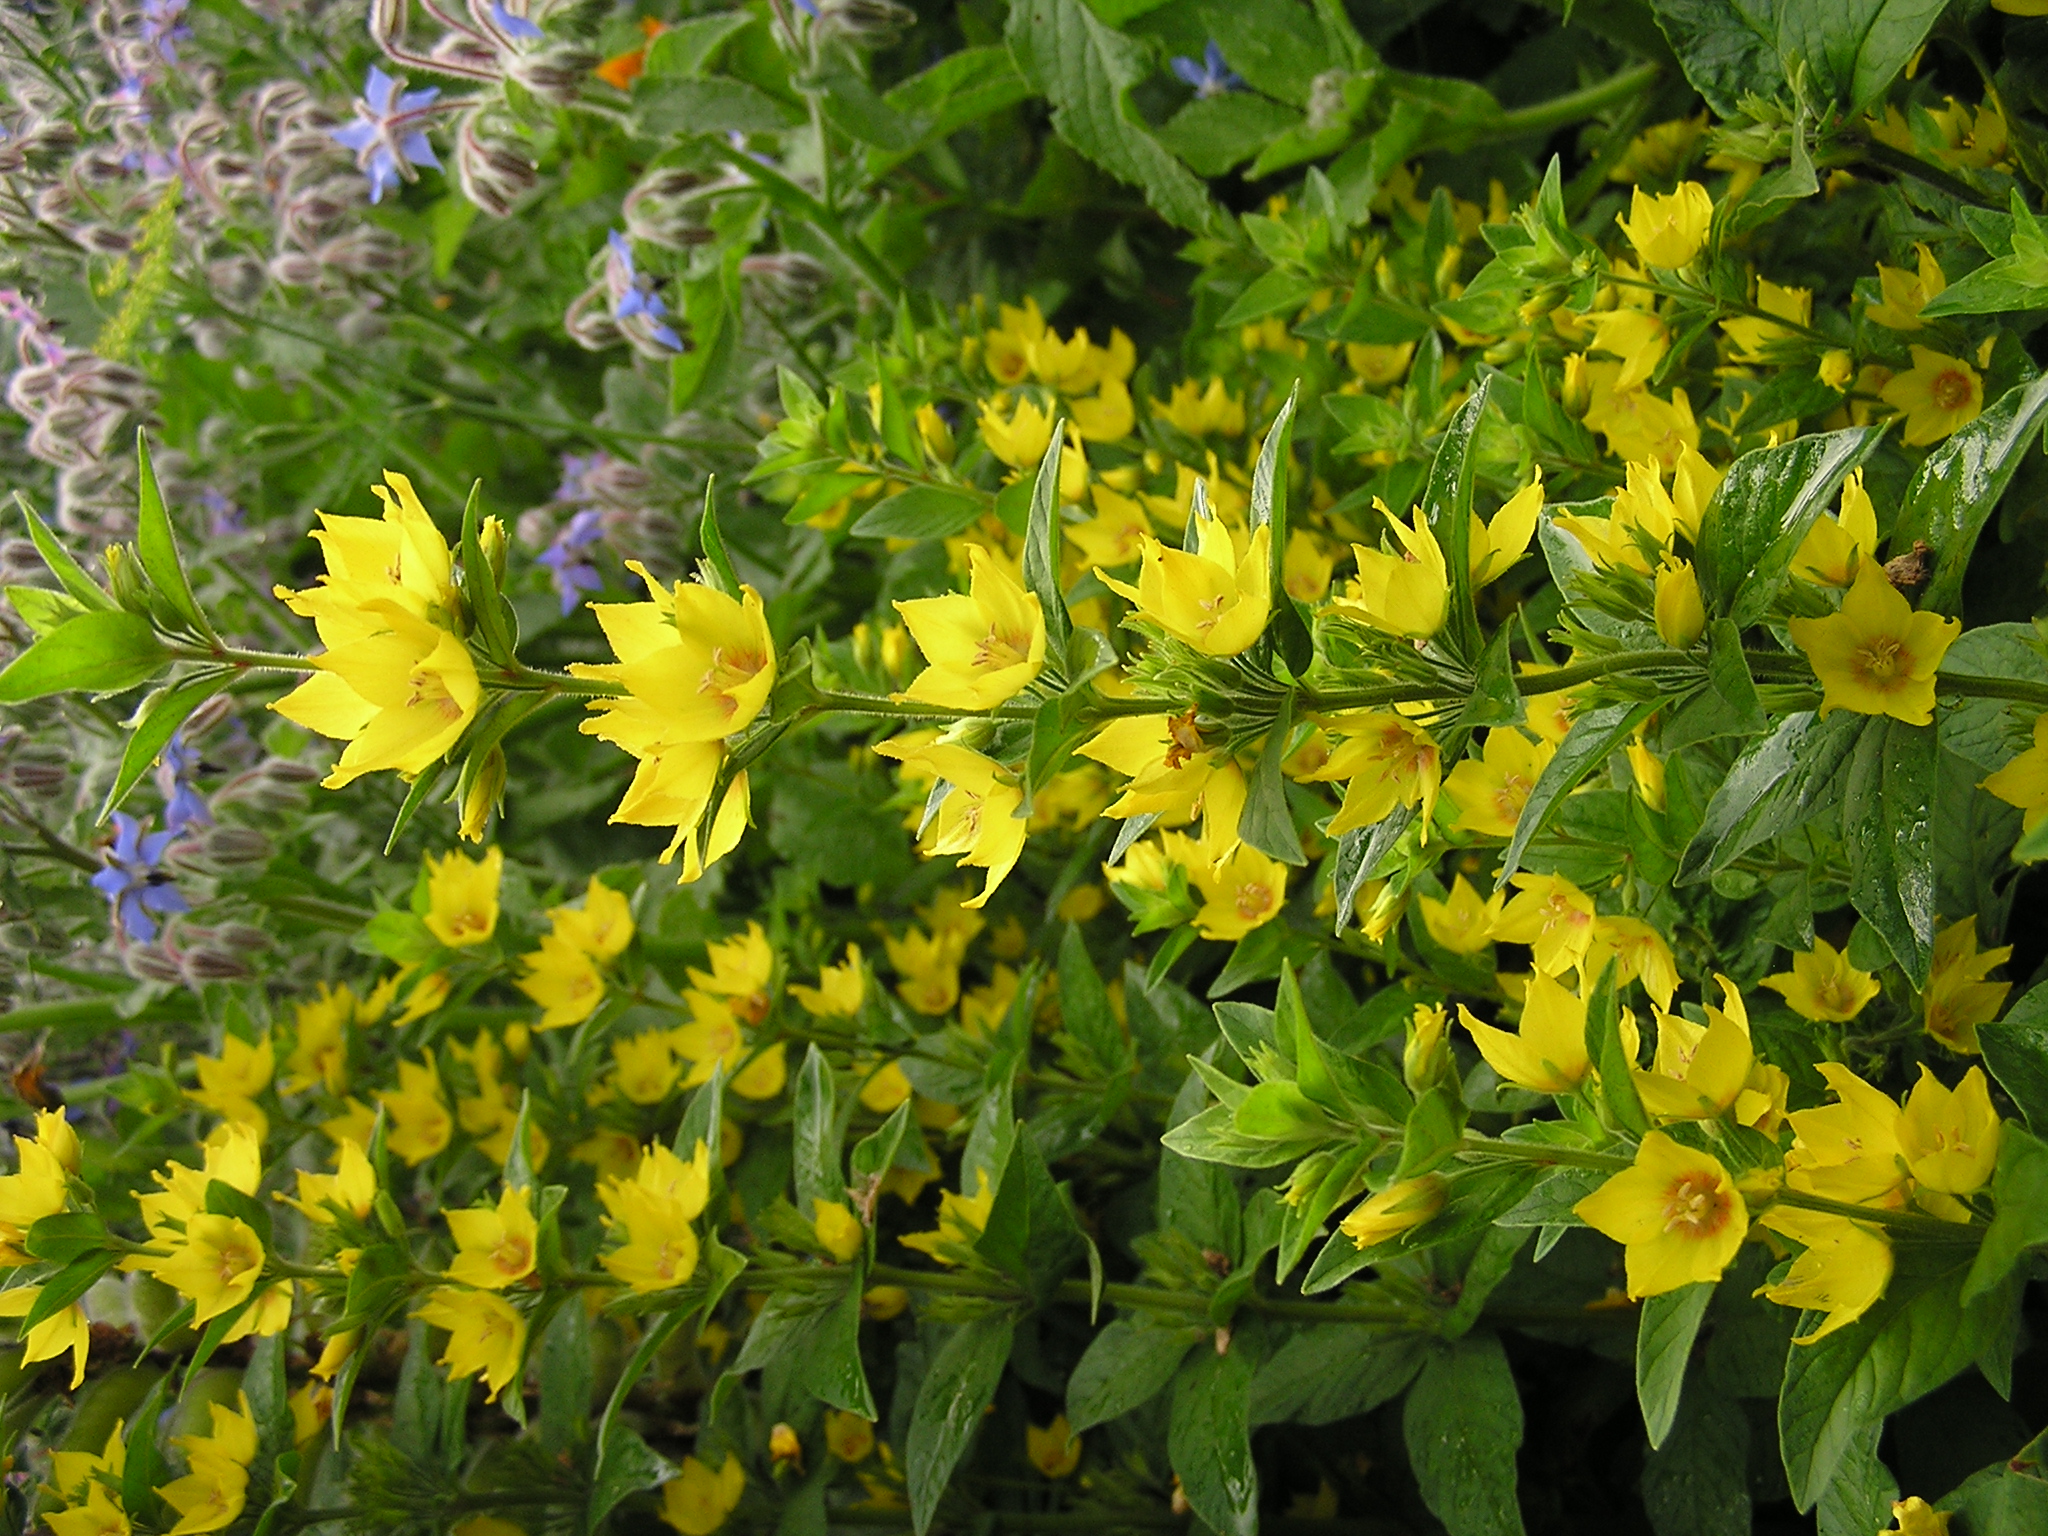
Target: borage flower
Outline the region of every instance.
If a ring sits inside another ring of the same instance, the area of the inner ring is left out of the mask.
[[[156,918],[186,913],[190,905],[158,866],[175,833],[171,830],[145,834],[141,823],[123,811],[112,814],[116,830],[115,843],[101,851],[107,867],[91,877],[91,885],[107,897],[124,937],[140,943],[153,943],[157,932]]]
[[[356,154],[358,164],[369,180],[371,203],[376,203],[401,180],[415,181],[417,165],[440,169],[440,163],[422,127],[441,92],[435,87],[400,93],[398,81],[373,64],[368,70],[364,92],[353,104],[357,120],[331,132],[334,140]]]

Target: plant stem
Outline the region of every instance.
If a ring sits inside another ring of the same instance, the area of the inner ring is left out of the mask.
[[[1918,180],[1962,201],[1984,208],[2003,211],[2005,205],[1944,170],[1908,153],[1876,140],[1846,141],[1853,144],[1859,158],[1866,162]]]
[[[773,200],[805,218],[823,238],[848,261],[879,295],[893,303],[903,294],[901,285],[880,260],[844,227],[839,218],[820,201],[782,173],[718,139],[707,136],[700,140],[703,146],[752,181]]]
[[[1435,148],[1467,148],[1551,131],[1591,118],[1625,102],[1656,83],[1662,73],[1662,66],[1653,61],[1622,71],[1604,81],[1550,99],[1500,113],[1458,132],[1446,133],[1418,153]]]
[[[1774,1203],[1846,1217],[1959,1244],[1974,1245],[1982,1239],[1983,1229],[1973,1224],[1963,1225],[1916,1213],[1884,1210],[1837,1201],[1823,1197],[1790,1190],[1780,1190]]]

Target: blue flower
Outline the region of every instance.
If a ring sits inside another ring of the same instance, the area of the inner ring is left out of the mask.
[[[1171,67],[1175,75],[1194,89],[1198,98],[1205,99],[1246,88],[1244,80],[1228,67],[1216,42],[1212,39],[1208,42],[1202,63],[1182,55],[1171,59]]]
[[[143,0],[140,16],[142,41],[153,48],[166,63],[178,64],[177,43],[191,38],[191,30],[181,20],[190,0]]]
[[[561,613],[566,617],[582,602],[585,594],[600,591],[603,585],[602,577],[588,557],[589,552],[603,537],[602,513],[591,507],[576,513],[539,557],[539,562],[550,569],[552,581],[561,600]]]
[[[685,350],[682,340],[672,328],[663,322],[668,312],[651,276],[637,273],[629,244],[619,231],[614,230],[607,233],[614,320],[622,322],[638,314],[650,322],[649,334],[653,340],[678,352]]]
[[[121,931],[130,940],[146,943],[154,941],[157,931],[155,918],[187,912],[190,906],[158,866],[165,849],[175,834],[169,830],[145,835],[140,822],[123,812],[113,813],[116,835],[113,845],[101,851],[108,867],[93,876],[90,884],[108,898]]]
[[[435,153],[420,124],[440,93],[437,87],[400,94],[399,82],[372,64],[368,71],[364,93],[354,103],[357,120],[332,132],[333,139],[354,153],[370,184],[370,201],[375,203],[401,179],[412,180],[415,166],[441,167]]]
[[[541,39],[544,35],[542,28],[527,18],[511,14],[500,0],[491,0],[489,11],[492,21],[507,37],[521,41],[532,41]]]
[[[211,826],[213,822],[209,807],[192,782],[203,764],[199,749],[184,741],[181,729],[174,733],[159,757],[155,775],[157,785],[166,802],[165,823],[167,832],[175,833],[190,825]]]

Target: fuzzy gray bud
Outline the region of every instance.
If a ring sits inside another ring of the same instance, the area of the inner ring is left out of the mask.
[[[483,211],[496,217],[505,218],[538,183],[538,167],[524,144],[501,115],[479,111],[465,114],[458,126],[456,137],[457,175],[465,195]]]

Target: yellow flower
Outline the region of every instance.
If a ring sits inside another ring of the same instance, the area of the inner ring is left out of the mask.
[[[1362,383],[1373,388],[1380,388],[1399,382],[1406,373],[1415,348],[1415,342],[1396,344],[1345,343],[1346,364]]]
[[[947,1190],[942,1192],[937,1226],[933,1231],[905,1235],[900,1239],[904,1245],[924,1252],[943,1264],[955,1265],[962,1261],[960,1250],[973,1248],[985,1227],[995,1196],[985,1168],[978,1166],[974,1169],[978,1189],[973,1197]]]
[[[1163,417],[1179,430],[1192,437],[1201,438],[1213,433],[1233,437],[1241,435],[1246,427],[1246,415],[1242,397],[1228,392],[1222,378],[1212,375],[1205,388],[1189,378],[1175,385],[1168,401],[1152,401],[1153,414]]]
[[[1483,901],[1463,874],[1455,877],[1449,896],[1440,901],[1425,895],[1419,897],[1418,904],[1425,928],[1436,943],[1454,955],[1480,954],[1491,942],[1491,930],[1506,900],[1506,892],[1497,892]]]
[[[375,1096],[384,1107],[388,1116],[387,1149],[414,1167],[443,1150],[452,1138],[454,1125],[431,1054],[418,1063],[400,1060],[397,1065],[399,1088],[377,1092]]]
[[[51,1479],[47,1489],[68,1503],[79,1503],[89,1488],[98,1485],[92,1481],[98,1473],[107,1473],[119,1482],[125,1469],[125,1421],[117,1420],[101,1452],[54,1450],[50,1451]]]
[[[246,1395],[238,1394],[239,1411],[218,1403],[209,1404],[213,1433],[209,1436],[181,1436],[175,1442],[186,1453],[189,1474],[156,1491],[183,1517],[171,1529],[171,1536],[192,1536],[225,1528],[240,1516],[246,1500],[249,1464],[257,1456],[258,1436]]]
[[[1816,1068],[1836,1094],[1839,1102],[1794,1112],[1788,1117],[1796,1139],[1786,1161],[1786,1187],[1850,1203],[1893,1206],[1899,1203],[1899,1191],[1906,1178],[1898,1138],[1901,1111],[1895,1102],[1840,1063],[1820,1062]]]
[[[480,860],[472,861],[458,853],[426,858],[429,910],[424,920],[432,935],[450,949],[471,946],[490,940],[500,913],[498,896],[503,866],[502,850],[492,846]]]
[[[1706,131],[1707,115],[1704,109],[1695,117],[1670,120],[1645,128],[1632,139],[1622,154],[1607,171],[1607,180],[1616,183],[1631,183],[1644,180],[1660,180],[1671,176],[1686,162],[1702,134]]]
[[[1982,411],[1984,398],[1982,378],[1968,362],[1914,344],[1910,347],[1914,366],[1907,372],[1893,376],[1880,391],[1881,400],[1906,416],[1902,440],[1907,446],[1926,446],[1939,441],[1975,419]]]
[[[538,1230],[526,1187],[506,1187],[496,1207],[445,1211],[444,1215],[458,1251],[447,1267],[447,1277],[481,1290],[500,1290],[521,1280],[533,1272],[537,1250]]]
[[[635,932],[629,901],[625,895],[591,876],[582,908],[563,906],[548,909],[554,935],[601,962],[615,958],[631,941]]]
[[[1045,1428],[1026,1424],[1026,1451],[1028,1460],[1045,1478],[1057,1480],[1071,1476],[1079,1464],[1083,1447],[1080,1439],[1072,1434],[1067,1417],[1061,1413]]]
[[[337,788],[366,773],[388,768],[414,776],[445,753],[474,714],[481,691],[467,648],[451,628],[457,605],[452,587],[453,557],[404,475],[386,472],[387,486],[372,487],[384,504],[382,520],[321,515],[323,527],[312,536],[322,547],[327,570],[314,587],[295,592],[279,587],[276,594],[297,614],[313,619],[325,651],[315,659],[317,672],[272,707],[296,723],[349,744],[326,783]]]
[[[1617,390],[1629,390],[1648,380],[1669,349],[1671,336],[1663,321],[1650,311],[1626,306],[1607,311],[1588,313],[1582,318],[1593,333],[1592,349],[1609,354],[1621,360],[1622,366],[1612,385]]]
[[[43,1519],[55,1536],[130,1536],[132,1526],[115,1493],[104,1483],[93,1481],[85,1487],[83,1501],[68,1509],[44,1513]]]
[[[898,698],[964,711],[987,710],[1009,699],[1036,678],[1043,666],[1047,634],[1037,595],[1026,592],[983,545],[968,544],[969,593],[895,602],[895,607],[926,658],[927,666]]]
[[[900,939],[885,935],[884,944],[891,966],[899,976],[898,994],[916,1011],[933,1017],[948,1014],[959,1000],[959,969],[965,942],[947,934],[928,934],[914,927]]]
[[[1883,1295],[1895,1268],[1892,1250],[1879,1229],[1838,1215],[1775,1205],[1758,1218],[1758,1224],[1801,1243],[1805,1248],[1779,1283],[1759,1287],[1756,1292],[1777,1305],[1825,1313],[1821,1326],[1795,1339],[1798,1344],[1809,1345],[1859,1318]]]
[[[1288,866],[1247,844],[1239,844],[1220,861],[1211,860],[1206,851],[1179,834],[1165,834],[1180,852],[1190,879],[1203,901],[1192,922],[1201,937],[1232,943],[1278,915],[1284,900]]]
[[[1021,855],[1027,828],[1022,816],[1023,790],[1014,777],[995,762],[965,747],[937,742],[906,748],[891,740],[875,747],[877,754],[919,764],[950,786],[928,828],[924,850],[927,856],[955,855],[963,865],[987,870],[983,891],[965,905],[979,909],[999,887]]]
[[[1594,918],[1594,901],[1564,876],[1521,873],[1512,878],[1518,893],[1506,904],[1492,930],[1492,938],[1532,946],[1537,972],[1554,977],[1581,964],[1591,943]]]
[[[1935,1509],[1917,1495],[1892,1504],[1893,1529],[1879,1536],[1949,1536],[1951,1514]],[[2027,16],[2048,14],[2048,0],[1992,0],[1992,9],[2009,14]]]
[[[1943,655],[1960,633],[1961,621],[1929,612],[1915,612],[1874,560],[1863,561],[1838,613],[1820,619],[1793,618],[1787,622],[1792,639],[1806,655],[1823,687],[1822,717],[1839,707],[1866,715],[1887,715],[1913,725],[1931,724],[1935,695],[1934,678]]]
[[[1755,1062],[1746,1011],[1739,991],[1726,976],[1715,976],[1723,995],[1722,1008],[1705,1007],[1709,1023],[1702,1027],[1681,1016],[1660,1012],[1653,1071],[1631,1073],[1645,1110],[1659,1120],[1716,1118],[1734,1106],[1746,1085]]]
[[[1052,415],[1027,398],[1018,395],[1006,420],[999,400],[983,400],[979,407],[979,426],[983,443],[996,458],[1014,470],[1034,472],[1050,445],[1053,425]]]
[[[506,1301],[494,1293],[450,1288],[435,1289],[412,1315],[450,1334],[440,1361],[454,1380],[482,1374],[489,1389],[488,1401],[495,1402],[505,1387],[512,1382],[523,1357],[527,1328],[525,1318]]]
[[[2048,815],[2048,712],[2036,717],[2033,729],[2033,745],[1981,782],[1981,786],[2000,799],[2024,810],[2023,829],[2030,832]]]
[[[913,1088],[900,1065],[893,1060],[877,1065],[866,1077],[859,1091],[858,1098],[863,1107],[877,1114],[886,1116],[912,1096]]]
[[[1432,1219],[1441,1209],[1447,1196],[1443,1179],[1433,1174],[1396,1182],[1357,1205],[1340,1224],[1340,1231],[1360,1249],[1376,1246]]]
[[[195,1056],[194,1065],[200,1086],[186,1092],[189,1099],[223,1117],[249,1124],[260,1138],[268,1132],[267,1116],[251,1101],[270,1084],[274,1069],[274,1053],[268,1033],[255,1045],[232,1035],[224,1035],[220,1057]]]
[[[413,984],[407,995],[403,1009],[392,1019],[392,1028],[399,1029],[438,1010],[447,1000],[451,991],[451,983],[446,971],[436,971],[423,976]]]
[[[814,1226],[819,1244],[836,1260],[843,1263],[855,1257],[865,1247],[865,1229],[861,1221],[843,1202],[814,1199]]]
[[[1337,558],[1321,539],[1307,530],[1296,528],[1290,532],[1282,560],[1282,584],[1285,591],[1298,602],[1312,606],[1321,602],[1327,594]]]
[[[677,582],[669,593],[641,572],[651,599],[645,603],[592,605],[618,661],[612,664],[571,664],[573,675],[610,682],[625,689],[627,697],[592,700],[582,729],[642,758],[681,744],[715,742],[747,727],[765,706],[777,675],[775,646],[759,593],[744,586],[738,599],[699,583]]]
[[[1155,813],[1170,825],[1191,820],[1217,773],[1236,771],[1227,755],[1210,750],[1191,709],[1186,715],[1133,715],[1114,718],[1075,751],[1131,779],[1121,795],[1108,807],[1105,814],[1118,819]]]
[[[1742,316],[1723,320],[1720,326],[1734,345],[1733,360],[1743,363],[1770,362],[1773,348],[1779,344],[1796,340],[1795,331],[1774,321],[1753,316]],[[1812,290],[1776,284],[1768,279],[1758,278],[1756,308],[1790,323],[1792,327],[1804,328],[1811,322]]]
[[[583,1022],[593,1014],[605,996],[605,981],[590,954],[552,933],[540,937],[538,950],[520,956],[527,973],[516,979],[515,986],[544,1009],[537,1026],[542,1030],[566,1027]]]
[[[1590,1226],[1624,1246],[1628,1294],[1633,1300],[1666,1293],[1692,1283],[1717,1280],[1737,1253],[1749,1227],[1748,1212],[1725,1167],[1714,1157],[1682,1146],[1660,1131],[1645,1135],[1632,1167],[1609,1178],[1598,1191],[1578,1202],[1573,1211]]]
[[[1585,1042],[1585,1001],[1540,971],[1530,977],[1518,1034],[1479,1022],[1463,1004],[1459,1007],[1459,1020],[1473,1038],[1483,1058],[1503,1080],[1531,1091],[1554,1094],[1570,1092],[1592,1069]]]
[[[1824,353],[1816,369],[1816,376],[1822,384],[1837,391],[1848,391],[1855,376],[1856,368],[1853,356],[1847,349],[1835,348]]]
[[[362,1145],[354,1141],[342,1141],[340,1145],[335,1174],[321,1174],[302,1169],[296,1172],[298,1196],[290,1197],[280,1193],[274,1198],[294,1206],[309,1220],[321,1225],[331,1225],[335,1220],[334,1205],[362,1220],[372,1211],[377,1189],[375,1173]]]
[[[1875,554],[1878,538],[1874,506],[1864,486],[1862,468],[1852,471],[1842,486],[1839,517],[1819,516],[1794,555],[1792,573],[1817,584],[1838,587],[1850,587],[1861,564]]]
[[[73,1371],[70,1387],[75,1391],[84,1380],[90,1341],[90,1327],[80,1306],[73,1304],[61,1308],[27,1331],[21,1359],[26,1365],[54,1358],[68,1350],[73,1353]],[[0,1291],[0,1318],[25,1318],[41,1294],[41,1285],[28,1285]]]
[[[1657,633],[1667,646],[1680,650],[1688,649],[1699,639],[1706,626],[1706,616],[1699,586],[1691,562],[1667,558],[1658,571],[1655,585],[1654,614]]]
[[[1448,611],[1448,576],[1442,550],[1419,508],[1412,510],[1410,524],[1402,524],[1377,498],[1374,507],[1387,517],[1402,548],[1399,554],[1352,545],[1359,575],[1347,594],[1334,600],[1338,608],[1357,617],[1374,629],[1403,638],[1428,639],[1443,627]]]
[[[1818,937],[1811,952],[1793,955],[1791,971],[1763,978],[1760,985],[1778,992],[1794,1012],[1807,1020],[1843,1023],[1852,1020],[1881,989],[1874,976],[1851,967],[1845,955]]]
[[[1251,535],[1244,558],[1237,559],[1231,535],[1218,518],[1198,517],[1196,552],[1170,549],[1148,534],[1143,541],[1137,587],[1114,579],[1098,568],[1097,576],[1168,634],[1207,656],[1234,656],[1251,646],[1263,632],[1269,614],[1270,528],[1263,526]]]
[[[1666,774],[1663,760],[1658,757],[1638,737],[1627,744],[1625,752],[1637,793],[1644,803],[1660,813],[1666,809]]]
[[[1629,217],[1617,217],[1617,223],[1646,265],[1669,269],[1684,268],[1694,260],[1707,238],[1714,212],[1712,199],[1703,185],[1687,180],[1665,195],[1646,194],[1639,186],[1633,192]]]
[[[1947,279],[1927,245],[1915,242],[1918,264],[1917,274],[1878,263],[1882,301],[1867,308],[1866,317],[1874,323],[1894,331],[1917,331],[1924,326],[1920,313],[1927,303],[1945,291]]]
[[[1329,837],[1383,821],[1398,806],[1420,806],[1424,837],[1433,816],[1440,780],[1440,749],[1427,731],[1394,713],[1369,712],[1333,717],[1328,726],[1342,738],[1319,769],[1305,777],[1315,781],[1345,783],[1344,803],[1328,826]]]
[[[1480,757],[1458,762],[1445,782],[1444,791],[1459,811],[1455,828],[1488,837],[1511,838],[1530,794],[1555,749],[1545,742],[1534,742],[1513,727],[1500,727],[1489,730]]]
[[[737,1505],[745,1489],[745,1470],[738,1458],[729,1454],[716,1472],[693,1455],[684,1457],[678,1475],[663,1486],[662,1519],[683,1536],[709,1536],[720,1528]]]
[[[630,1178],[614,1176],[599,1181],[598,1193],[615,1235],[623,1227],[626,1243],[600,1257],[606,1270],[637,1293],[648,1294],[682,1285],[694,1273],[700,1248],[692,1223],[709,1200],[709,1148],[701,1139],[687,1162],[666,1147],[653,1143],[643,1150]]]
[[[844,962],[836,965],[828,964],[821,967],[817,987],[790,984],[788,990],[804,1010],[815,1018],[850,1018],[859,1012],[865,993],[865,974],[859,948],[849,942]]]
[[[846,1463],[858,1463],[874,1452],[875,1442],[872,1423],[856,1414],[836,1409],[828,1409],[823,1420],[828,1453]]]
[[[264,1246],[254,1230],[238,1219],[199,1211],[185,1219],[183,1244],[175,1254],[154,1264],[154,1274],[195,1304],[195,1323],[202,1324],[241,1305],[251,1297],[265,1260]]]
[[[359,1017],[360,1004],[347,984],[334,989],[322,982],[313,1001],[295,1005],[294,1047],[286,1062],[286,1076],[281,1085],[285,1091],[297,1092],[323,1085],[329,1093],[340,1094],[346,1084],[347,1026]]]
[[[1899,1149],[1916,1181],[1927,1188],[1950,1195],[1967,1195],[1985,1186],[1996,1166],[2003,1127],[1990,1101],[1987,1077],[1980,1067],[1972,1066],[1953,1091],[1943,1085],[1923,1062],[1920,1076],[1903,1107],[1898,1130]]]
[[[1979,952],[1974,914],[1938,933],[1933,947],[1928,984],[1922,994],[1925,1031],[1959,1054],[1978,1054],[1977,1025],[1995,1019],[2013,984],[1986,980],[1989,972],[2011,958],[2012,945],[2001,946]]]
[[[1677,467],[1686,453],[1698,450],[1699,430],[1684,389],[1674,388],[1668,401],[1655,397],[1646,384],[1626,391],[1613,387],[1621,367],[1620,363],[1592,362],[1584,365],[1581,373],[1590,396],[1583,419],[1589,429],[1606,435],[1609,450],[1626,462],[1652,462],[1668,470]]]
[[[1490,523],[1482,522],[1477,513],[1472,514],[1469,537],[1468,564],[1473,590],[1478,590],[1503,576],[1526,552],[1544,504],[1540,467],[1531,481],[1500,506]]]

